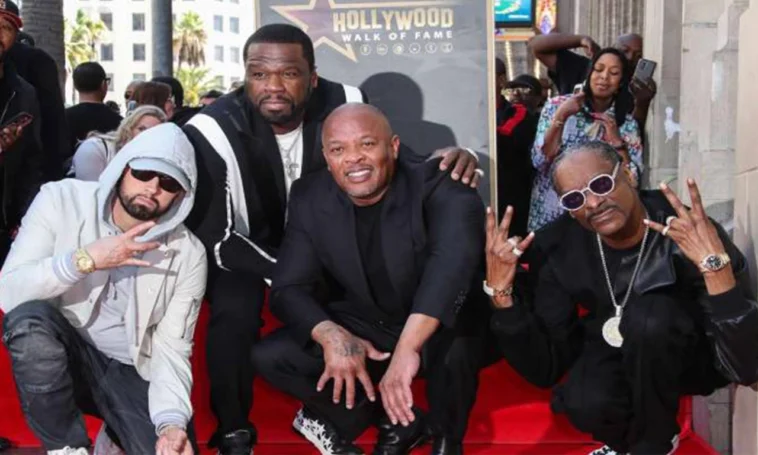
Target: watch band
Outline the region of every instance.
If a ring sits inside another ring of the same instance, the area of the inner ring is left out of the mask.
[[[701,273],[713,273],[722,270],[732,261],[727,253],[721,253],[719,254],[710,254],[704,257],[698,265],[698,267]],[[717,258],[720,263],[718,267],[709,266],[708,261],[713,257]]]
[[[513,295],[513,287],[512,285],[504,289],[499,289],[493,288],[488,285],[486,279],[483,283],[483,290],[488,296],[493,297],[507,297]]]

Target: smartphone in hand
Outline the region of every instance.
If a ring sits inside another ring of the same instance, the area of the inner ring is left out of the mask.
[[[26,112],[21,112],[0,126],[0,130],[5,129],[12,129],[14,132],[16,128],[28,126],[33,120],[33,116]]]
[[[654,72],[656,68],[657,64],[655,61],[649,60],[643,58],[639,60],[632,79],[636,79],[646,84],[648,84],[652,80]]]

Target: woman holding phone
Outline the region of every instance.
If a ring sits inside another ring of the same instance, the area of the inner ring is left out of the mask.
[[[628,62],[622,53],[614,48],[605,48],[596,53],[592,61],[589,74],[580,93],[555,97],[548,101],[542,112],[532,152],[532,161],[536,171],[531,200],[528,228],[532,232],[556,219],[564,212],[560,205],[558,196],[552,186],[551,177],[552,165],[556,157],[573,146],[594,140],[601,140],[613,146],[622,158],[624,165],[631,169],[638,181],[642,171],[642,145],[638,125],[632,116],[634,101],[629,89],[632,71]]]

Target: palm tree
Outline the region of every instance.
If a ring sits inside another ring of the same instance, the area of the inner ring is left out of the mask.
[[[175,24],[173,39],[174,53],[177,59],[177,70],[181,69],[182,63],[186,63],[192,67],[197,67],[205,63],[205,53],[204,51],[207,40],[207,35],[204,29],[202,18],[196,13],[191,11],[184,14],[178,24]]]
[[[24,31],[30,34],[35,40],[36,46],[47,52],[57,64],[59,69],[59,79],[63,82],[65,64],[63,16],[63,0],[23,0],[22,13],[24,21]]]
[[[101,40],[106,28],[105,24],[99,19],[92,19],[82,10],[78,10],[75,22],[73,24],[65,20],[65,53],[66,67],[70,73],[80,64],[89,61],[96,60],[97,56],[96,47],[97,43]],[[72,102],[75,98],[75,91],[72,87]]]
[[[210,90],[217,89],[223,91],[223,87],[219,86],[216,80],[209,78],[210,68],[189,67],[187,68],[181,68],[177,69],[176,76],[182,85],[184,90],[184,96],[185,104],[189,106],[197,105],[199,101],[200,95]]]

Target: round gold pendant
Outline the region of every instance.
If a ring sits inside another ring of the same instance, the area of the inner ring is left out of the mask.
[[[611,346],[616,348],[620,348],[623,343],[623,336],[621,335],[619,327],[620,327],[621,318],[619,316],[615,316],[608,319],[604,324],[602,328],[602,335],[605,341]]]

